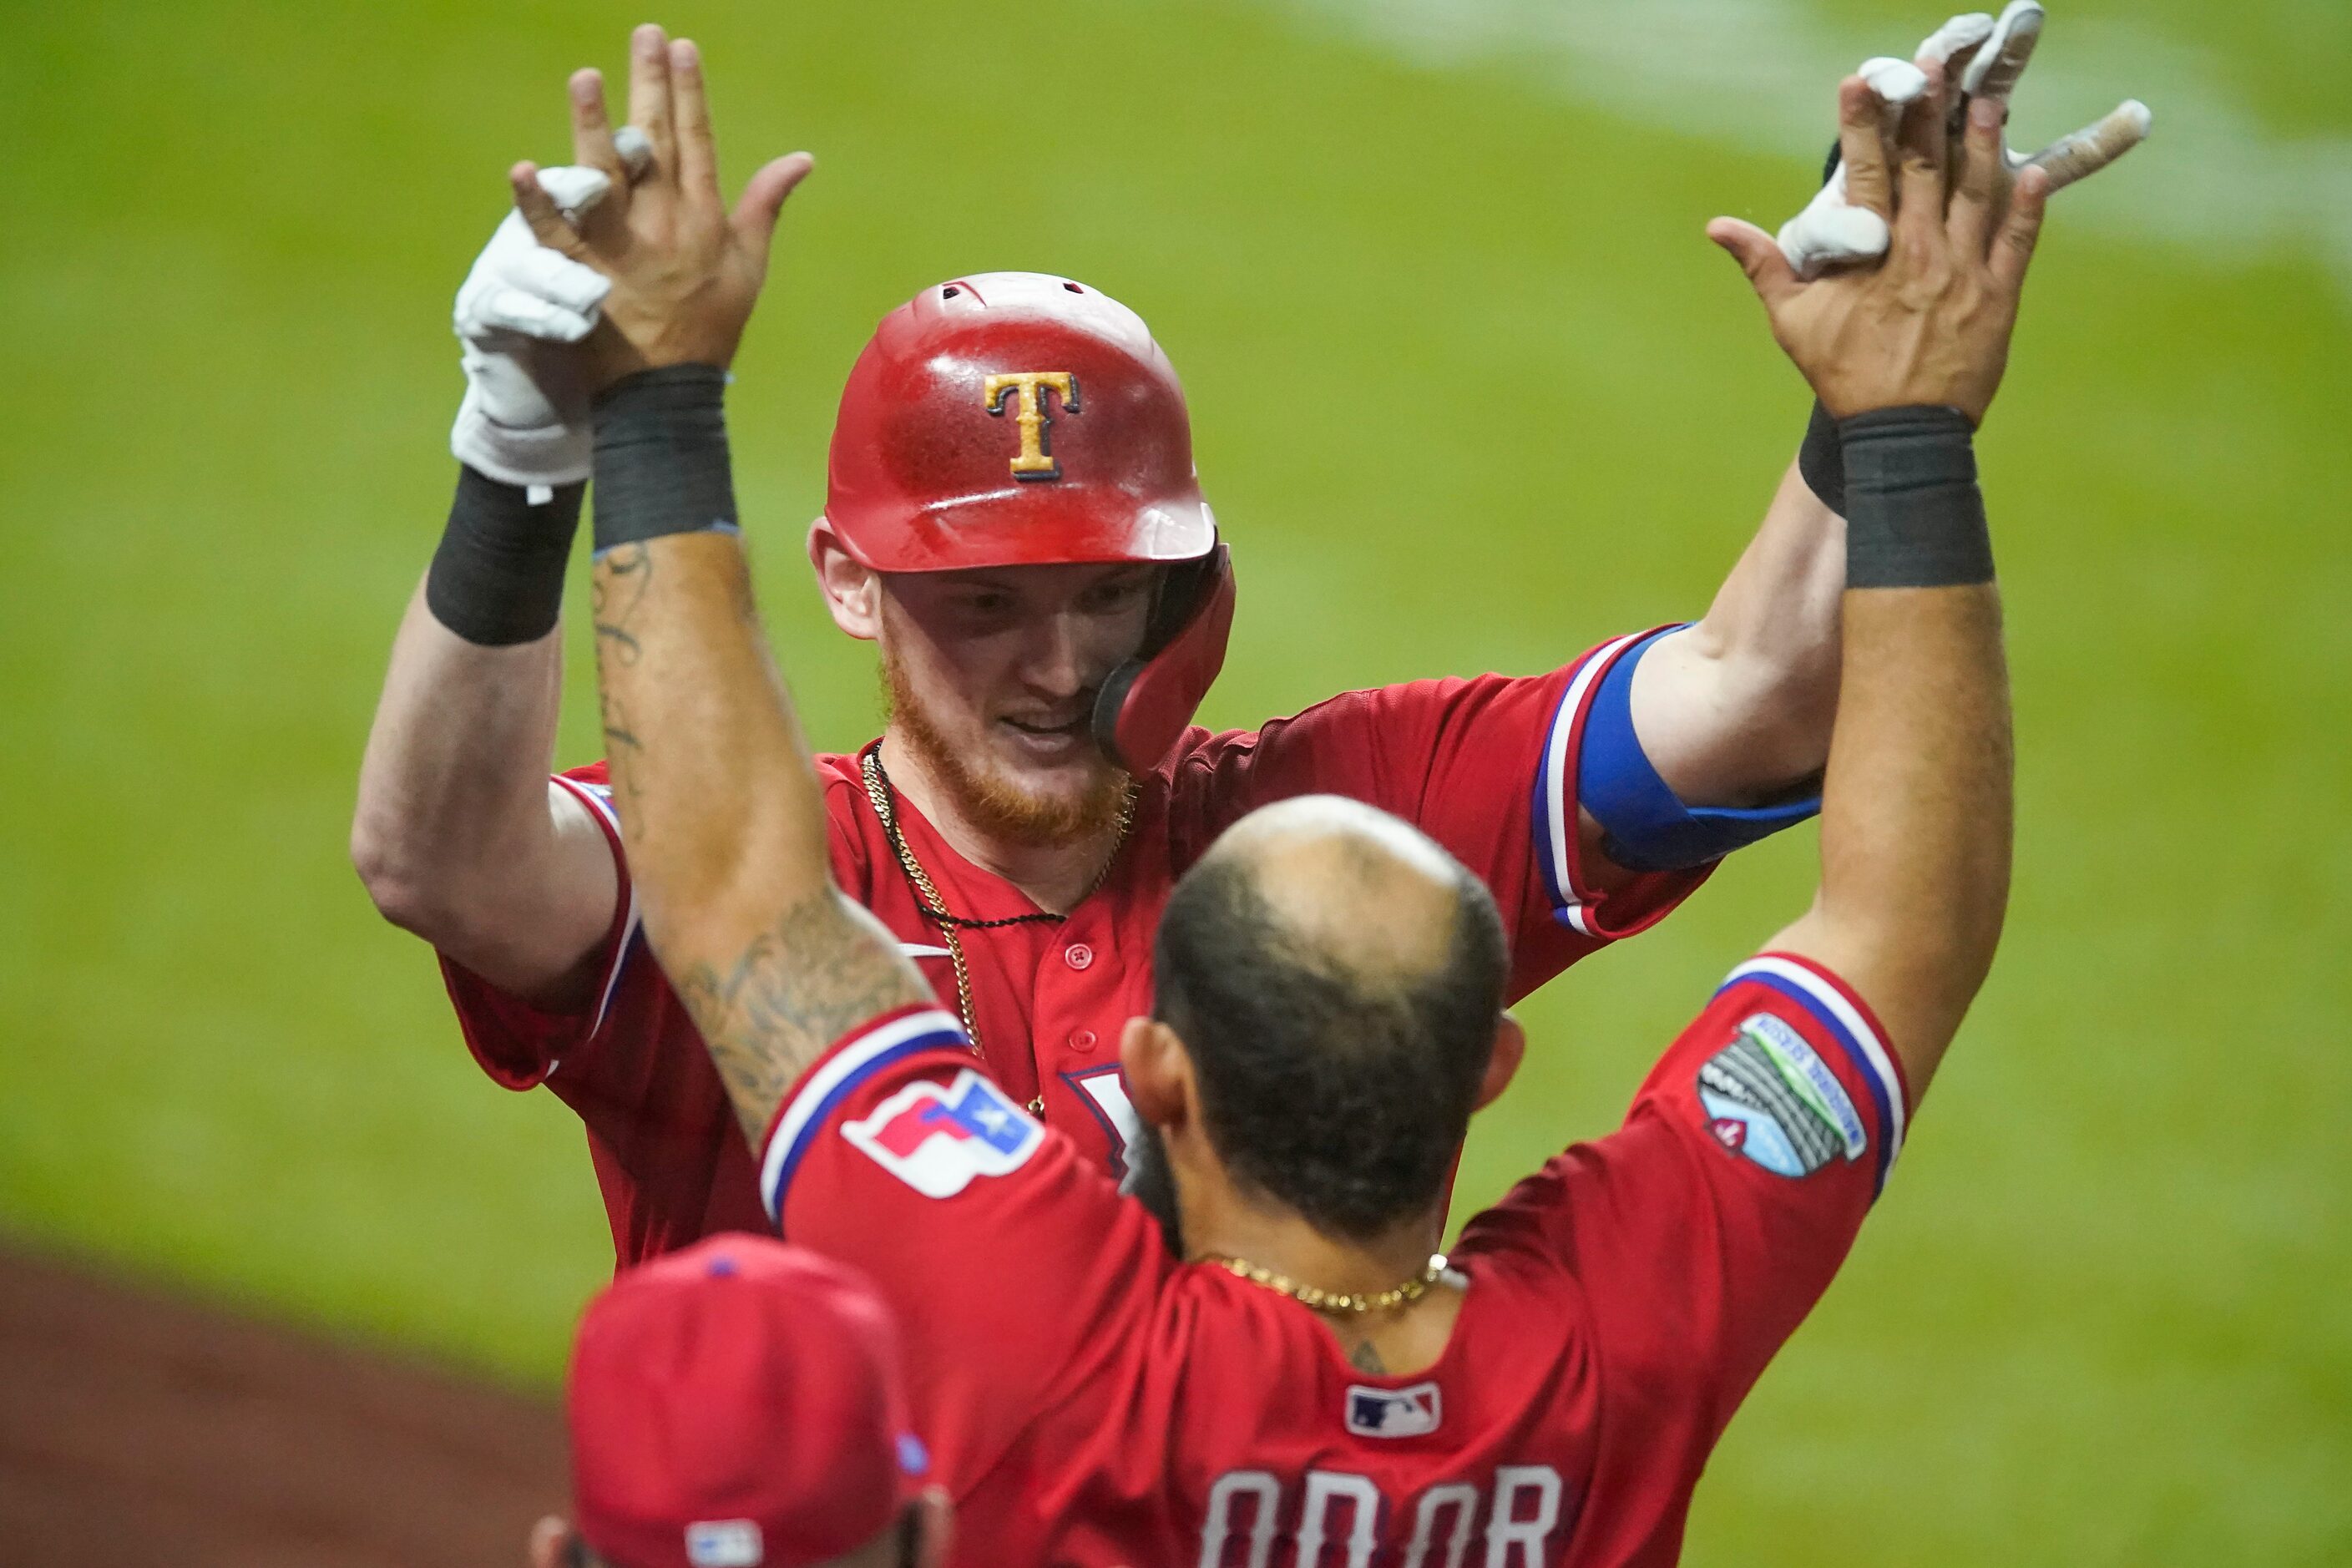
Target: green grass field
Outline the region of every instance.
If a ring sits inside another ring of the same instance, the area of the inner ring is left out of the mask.
[[[562,73],[620,60],[630,9],[593,3],[352,8],[150,0],[15,16],[6,238],[0,245],[0,489],[6,512],[0,910],[0,1226],[278,1313],[546,1383],[610,1254],[577,1126],[551,1099],[495,1091],[466,1059],[425,951],[376,921],[343,856],[352,779],[391,630],[439,527],[457,380],[446,310],[518,156],[562,157]],[[1748,1403],[1698,1495],[1694,1563],[2324,1563],[2352,1559],[2352,1163],[2334,1117],[2352,1100],[2350,806],[2352,280],[2294,232],[2220,253],[2114,220],[2171,192],[2233,193],[2162,162],[2200,137],[2158,100],[2158,137],[2053,223],[1985,456],[2012,623],[2021,775],[2018,893],[2003,958],[1844,1277]],[[1032,266],[1087,278],[1145,311],[1189,381],[1202,475],[1241,560],[1244,605],[1211,720],[1244,724],[1347,687],[1444,671],[1540,668],[1614,631],[1697,612],[1737,552],[1801,429],[1806,400],[1733,268],[1698,233],[1718,210],[1776,224],[1809,193],[1805,159],[1598,108],[1502,52],[1426,68],[1308,9],[1125,0],[982,14],[929,0],[843,9],[693,2],[659,18],[705,43],[730,170],[806,144],[823,166],[792,207],[771,292],[737,368],[738,477],[779,647],[820,743],[854,745],[877,721],[867,658],[820,617],[798,555],[841,376],[875,319],[920,285],[963,270]],[[1806,897],[1809,834],[1739,858],[1675,921],[1559,982],[1532,1005],[1529,1070],[1477,1130],[1463,1195],[1481,1201],[1565,1141],[1609,1127],[1653,1055],[1717,977]],[[2204,6],[2058,0],[2046,58],[2063,57],[2067,16],[2139,27],[2281,147],[2352,134],[2340,79],[2352,28],[2336,0],[2257,0],[2208,41]],[[1806,15],[1898,50],[1936,18],[1840,0]],[[563,757],[595,745],[580,645]],[[2067,68],[2113,99],[2145,88],[2077,55]]]

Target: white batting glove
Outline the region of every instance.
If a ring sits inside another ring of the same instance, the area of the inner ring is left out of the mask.
[[[1891,238],[1887,222],[1871,209],[1848,204],[1845,166],[1840,158],[1811,202],[1779,231],[1778,244],[1798,276],[1811,280],[1832,265],[1883,257]],[[1864,62],[1858,71],[1880,100],[1882,130],[1890,135],[1905,107],[1926,92],[1928,79],[1913,63],[1879,56]]]
[[[2032,55],[2046,15],[2037,0],[2012,0],[1998,19],[1980,13],[1955,16],[1921,44],[1919,57],[1942,65],[1954,94],[1950,112],[1954,126],[1964,123],[1969,100],[1988,96],[2006,105]],[[1784,255],[1801,277],[1812,279],[1832,266],[1875,261],[1886,252],[1888,227],[1875,214],[1847,205],[1844,165],[1840,160],[1811,204],[1781,228],[1778,239]],[[2128,100],[2100,121],[2029,156],[2003,147],[2011,174],[2036,163],[2049,169],[2053,191],[2104,168],[2147,136],[2150,111],[2137,100]],[[1904,109],[1926,91],[1929,79],[1910,62],[1881,58],[1865,62],[1859,71],[1881,99],[1884,127],[1890,138]]]
[[[521,215],[510,209],[481,252],[457,295],[452,317],[468,386],[450,434],[453,456],[492,479],[527,487],[539,502],[555,487],[585,479],[590,474],[592,446],[585,372],[574,345],[593,329],[611,282],[600,273],[538,243]],[[610,192],[610,179],[597,168],[566,165],[540,170],[540,184],[572,220],[593,210]],[[641,132],[625,126],[614,137],[633,174],[642,169],[647,150]]]

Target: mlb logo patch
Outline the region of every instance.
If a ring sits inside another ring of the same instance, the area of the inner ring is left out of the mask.
[[[1026,1162],[1042,1143],[1044,1129],[985,1075],[966,1068],[948,1085],[919,1080],[887,1099],[868,1118],[842,1125],[843,1136],[900,1180],[929,1197],[944,1199],[959,1194],[976,1176],[1003,1176]]]
[[[764,1561],[764,1546],[761,1530],[754,1520],[698,1521],[688,1526],[685,1532],[685,1545],[688,1561],[695,1568],[759,1568]]]
[[[1441,1419],[1440,1389],[1434,1382],[1428,1382],[1400,1390],[1388,1390],[1351,1384],[1346,1391],[1346,1426],[1352,1435],[1396,1439],[1422,1436],[1436,1430]]]

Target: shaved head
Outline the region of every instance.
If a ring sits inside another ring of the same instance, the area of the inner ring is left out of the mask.
[[[1391,815],[1345,796],[1312,795],[1280,802],[1249,815],[1219,839],[1201,864],[1211,868],[1228,858],[1249,881],[1285,940],[1372,988],[1423,979],[1445,964],[1465,895],[1480,889],[1465,868],[1423,834]]]
[[[1180,1037],[1195,1066],[1208,1136],[1231,1173],[1330,1232],[1359,1238],[1373,1236],[1439,1201],[1491,1053],[1508,962],[1504,931],[1491,897],[1475,877],[1419,830],[1367,805],[1334,796],[1306,796],[1266,807],[1236,823],[1180,881],[1162,917],[1156,954],[1156,1015]],[[1150,1185],[1154,1151],[1145,1152],[1143,1183]]]

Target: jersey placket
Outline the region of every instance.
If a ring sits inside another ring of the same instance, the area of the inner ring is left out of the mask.
[[[1074,1125],[1073,1117],[1092,1117],[1106,1121],[1112,1152],[1117,1155],[1124,1140],[1111,1105],[1125,1106],[1123,1093],[1111,1100],[1086,1093],[1079,1075],[1117,1068],[1120,1019],[1114,1019],[1125,962],[1115,922],[1108,914],[1116,895],[1108,890],[1083,902],[1057,927],[1040,929],[1041,941],[1034,961],[1032,1035],[1041,1097],[1051,1088],[1077,1097],[1078,1103],[1052,1119],[1066,1126]]]

